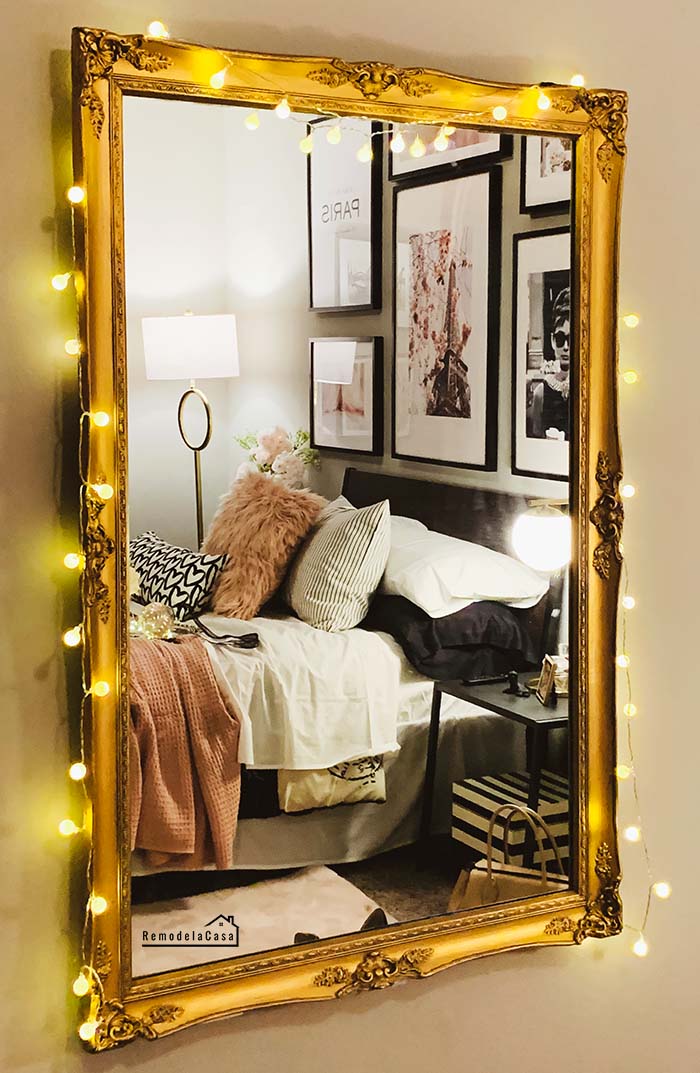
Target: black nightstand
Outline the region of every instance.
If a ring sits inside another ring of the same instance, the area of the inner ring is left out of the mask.
[[[528,806],[537,811],[539,800],[541,773],[545,755],[547,734],[549,730],[566,727],[569,719],[568,698],[558,698],[556,707],[547,707],[541,704],[534,693],[521,697],[505,692],[508,684],[503,681],[475,684],[464,683],[457,681],[442,681],[434,684],[427,752],[419,842],[420,859],[425,859],[429,843],[433,806],[440,714],[443,694],[448,694],[520,723],[526,727],[526,747],[527,763],[530,779]],[[532,678],[532,671],[519,676],[520,687],[524,688],[526,681]]]

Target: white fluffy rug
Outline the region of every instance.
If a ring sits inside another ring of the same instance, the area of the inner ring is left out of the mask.
[[[246,887],[227,889],[172,901],[134,907],[132,917],[132,938],[133,976],[142,976],[241,955],[292,945],[296,932],[309,932],[323,938],[345,934],[359,929],[376,904],[360,890],[328,868],[314,865],[287,877],[262,881]],[[224,949],[188,946],[144,947],[144,932],[173,934],[177,942],[177,933],[200,931],[220,915],[234,918],[239,930],[237,947]]]

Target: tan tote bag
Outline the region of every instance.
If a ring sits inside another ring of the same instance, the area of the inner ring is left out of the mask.
[[[559,890],[567,888],[569,883],[556,842],[547,824],[537,812],[521,804],[505,804],[493,811],[488,829],[486,857],[468,869],[462,869],[449,900],[448,911],[452,912],[481,907],[511,900],[544,894],[553,889]],[[511,822],[516,815],[521,815],[529,826],[536,841],[541,863],[541,868],[528,868],[510,862],[509,842]],[[493,861],[493,837],[495,823],[499,816],[505,816],[504,835],[504,848],[505,862]],[[560,875],[548,875],[545,858],[543,833],[553,850]]]

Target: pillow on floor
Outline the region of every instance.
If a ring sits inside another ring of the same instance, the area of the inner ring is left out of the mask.
[[[292,557],[326,503],[324,498],[307,490],[293,490],[280,481],[261,473],[250,473],[235,481],[230,492],[223,498],[207,532],[202,548],[205,553],[229,555],[228,562],[219,579],[213,594],[212,609],[215,613],[245,620],[256,617],[263,605],[279,587]]]
[[[155,602],[164,603],[171,607],[176,617],[181,620],[198,613],[208,606],[211,592],[226,562],[226,554],[208,555],[198,553],[172,545],[162,540],[153,531],[147,531],[130,542],[129,549],[130,568],[137,575],[139,584],[138,593],[146,603]]]
[[[317,524],[303,545],[290,570],[284,589],[285,599],[302,620],[318,629],[335,632],[353,628],[366,616],[370,600],[378,586],[385,568],[390,546],[390,513],[388,500],[357,510],[342,496],[321,511]]]

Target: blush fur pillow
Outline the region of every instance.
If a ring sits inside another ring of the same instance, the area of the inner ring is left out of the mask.
[[[319,512],[328,502],[322,497],[307,490],[292,490],[280,481],[260,473],[251,473],[237,480],[221,502],[208,530],[201,550],[207,554],[226,554],[229,558],[219,578],[212,597],[212,610],[216,613],[245,620],[254,618],[279,587],[295,552],[311,528]]]

